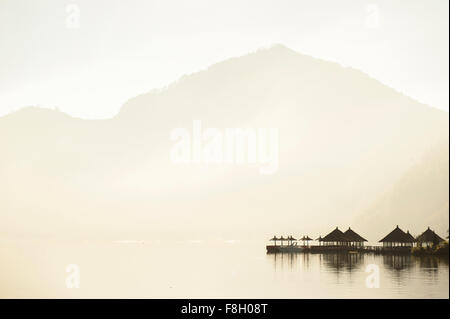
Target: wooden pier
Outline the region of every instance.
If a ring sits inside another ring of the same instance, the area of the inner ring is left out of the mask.
[[[386,254],[407,254],[411,253],[411,247],[396,247],[374,246],[340,246],[342,245],[330,246],[323,245],[311,246],[287,245],[283,246],[273,245],[266,246],[266,250],[268,254],[277,253],[363,253]]]
[[[316,240],[319,245],[309,245],[309,241],[314,241],[308,235],[304,236],[298,240],[292,236],[282,237],[273,236],[270,240],[275,244],[266,246],[267,253],[352,253],[356,254],[361,253],[388,254],[412,254],[414,246],[421,248],[424,247],[435,247],[440,243],[446,241],[429,228],[416,238],[409,233],[409,231],[405,232],[398,226],[378,242],[379,246],[371,246],[365,245],[368,241],[350,228],[343,232],[337,227],[324,237],[320,236]],[[300,246],[299,242],[304,242]]]

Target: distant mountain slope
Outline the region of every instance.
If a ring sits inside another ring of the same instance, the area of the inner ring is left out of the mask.
[[[416,236],[421,233],[429,226],[442,236],[446,236],[449,228],[449,146],[447,138],[445,143],[439,145],[427,153],[421,161],[412,167],[378,199],[373,202],[375,203],[354,220],[358,227],[379,240],[397,225],[401,225],[404,230],[408,230]]]
[[[303,55],[279,45],[241,57],[230,59],[212,66],[206,70],[184,77],[165,89],[153,91],[129,100],[114,119],[99,121],[90,121],[71,118],[59,112],[34,108],[28,108],[0,118],[0,197],[0,232],[11,235],[26,234],[65,236],[104,236],[117,233],[148,236],[178,235],[195,237],[199,234],[239,236],[257,236],[285,232],[323,233],[333,225],[346,225],[384,193],[428,152],[448,134],[448,114],[416,102],[356,70]],[[275,127],[279,129],[279,171],[273,175],[259,175],[257,166],[227,166],[175,165],[170,160],[170,133],[173,128],[182,127],[191,129],[193,120],[201,120],[204,127],[226,128],[231,127]]]

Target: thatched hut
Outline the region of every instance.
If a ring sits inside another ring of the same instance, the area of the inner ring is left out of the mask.
[[[319,242],[319,246],[320,246],[323,240],[321,236],[320,236],[315,240]]]
[[[364,246],[364,242],[367,242],[367,240],[355,232],[349,227],[347,231],[344,232],[344,234],[349,241],[351,246],[355,246],[359,247]]]
[[[283,242],[287,240],[288,239],[285,239],[282,235],[279,239],[280,243],[281,241],[281,246],[283,246]]]
[[[417,238],[418,245],[422,247],[425,245],[426,246],[432,246],[436,245],[445,240],[443,239],[439,236],[432,230],[431,230],[429,226],[428,229],[421,234]]]
[[[409,229],[406,233],[406,234],[408,237],[410,241],[408,244],[408,245],[412,247],[417,240],[410,234]]]
[[[272,238],[268,240],[273,241],[274,241],[274,246],[277,246],[276,243],[279,239],[275,236]]]
[[[383,242],[383,247],[406,247],[410,246],[414,242],[404,231],[400,229],[398,225],[397,226],[397,227],[386,236],[378,242]]]
[[[297,239],[290,235],[289,237],[288,235],[287,241],[288,239],[288,244],[291,245],[292,245],[294,241],[297,241]]]
[[[314,240],[312,239],[308,236],[306,235],[307,236],[303,236],[300,240],[304,241],[303,242],[304,247],[305,246],[305,242],[306,242],[306,246],[310,245],[309,244],[309,240],[310,241]]]
[[[345,234],[336,227],[334,230],[324,237],[322,239],[322,243],[323,241],[326,245],[339,246],[346,246],[348,245],[350,241],[345,235]]]

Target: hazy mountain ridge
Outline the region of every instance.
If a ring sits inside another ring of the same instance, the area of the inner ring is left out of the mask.
[[[89,121],[71,118],[59,112],[39,109],[25,109],[0,118],[0,170],[2,174],[0,210],[3,233],[75,234],[82,236],[125,233],[149,236],[180,232],[187,236],[194,234],[227,234],[231,236],[251,236],[277,232],[324,232],[336,224],[348,225],[354,216],[367,209],[397,181],[422,160],[422,156],[448,135],[448,114],[418,103],[356,70],[302,55],[282,46],[275,47],[221,62],[203,71],[186,76],[165,89],[138,96],[127,102],[117,116],[111,120]],[[170,131],[177,127],[191,128],[193,120],[201,120],[205,127],[278,127],[280,132],[280,169],[274,176],[258,176],[257,169],[237,166],[221,167],[175,166],[170,161]],[[437,203],[448,201],[448,194]]]
[[[360,228],[373,233],[375,238],[381,238],[390,231],[393,225],[398,225],[405,230],[409,231],[416,236],[421,233],[429,226],[441,235],[445,237],[447,233],[449,222],[449,142],[448,137],[441,144],[437,145],[430,151],[426,152],[421,161],[413,166],[378,199],[354,221]],[[372,225],[377,225],[376,229]]]

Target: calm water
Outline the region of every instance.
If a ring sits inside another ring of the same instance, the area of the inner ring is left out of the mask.
[[[449,298],[449,271],[448,260],[428,257],[420,258],[409,256],[341,255],[299,254],[286,254],[266,255],[264,242],[217,241],[213,242],[192,241],[180,242],[147,241],[143,243],[107,242],[64,242],[54,243],[48,242],[0,241],[0,297],[7,298],[80,298],[266,298]],[[80,268],[80,289],[66,289],[66,266],[74,263]],[[380,288],[366,288],[366,267],[372,263],[379,267]]]

